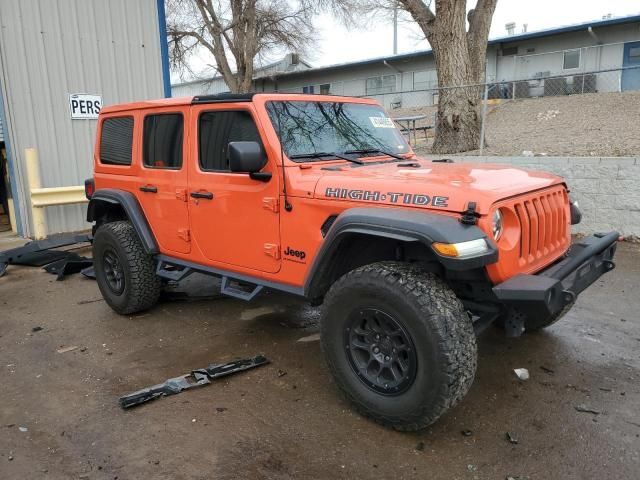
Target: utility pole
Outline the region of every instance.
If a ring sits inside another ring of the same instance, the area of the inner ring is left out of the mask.
[[[398,50],[398,9],[397,2],[394,6],[393,21],[393,54],[397,56]]]

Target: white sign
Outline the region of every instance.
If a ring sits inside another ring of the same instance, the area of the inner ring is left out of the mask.
[[[71,115],[71,119],[97,119],[102,106],[102,100],[101,95],[85,94],[69,94],[69,106]]]
[[[368,117],[375,128],[396,128],[391,118],[385,117]]]

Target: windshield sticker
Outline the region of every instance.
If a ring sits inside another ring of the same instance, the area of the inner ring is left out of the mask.
[[[372,124],[375,128],[395,128],[395,125],[390,117],[369,117],[370,120]]]
[[[448,207],[448,203],[449,197],[443,196],[431,196],[423,194],[415,194],[399,192],[387,192],[352,189],[335,188],[327,187],[325,193],[326,198],[336,198],[352,200],[360,200],[378,202],[388,202],[394,204],[399,204],[425,206],[430,205],[434,207]]]

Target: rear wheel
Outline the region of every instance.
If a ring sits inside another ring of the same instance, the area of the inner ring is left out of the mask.
[[[119,221],[104,224],[99,226],[94,236],[93,247],[94,267],[98,286],[105,300],[112,309],[118,313],[124,315],[139,312],[150,308],[157,303],[162,287],[161,279],[155,274],[155,264],[152,256],[146,253],[132,224],[126,221]]]
[[[340,390],[359,412],[386,426],[401,430],[418,430],[431,424],[463,398],[473,381],[477,360],[476,343],[471,321],[459,300],[442,280],[414,265],[396,262],[381,262],[353,270],[337,281],[326,296],[323,318],[321,324],[322,347],[329,368]]]

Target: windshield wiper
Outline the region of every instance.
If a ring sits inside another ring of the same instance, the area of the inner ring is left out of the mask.
[[[311,153],[297,154],[289,156],[290,159],[318,158],[323,157],[334,157],[346,160],[350,162],[362,165],[365,163],[360,160],[346,155],[341,153],[335,152],[309,152]],[[349,151],[344,153],[350,153]]]
[[[353,150],[345,151],[345,154],[361,154],[374,153],[378,153],[400,160],[405,160],[405,158],[397,154],[374,148],[369,148],[367,149],[357,149]]]

